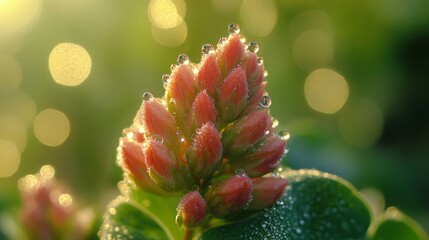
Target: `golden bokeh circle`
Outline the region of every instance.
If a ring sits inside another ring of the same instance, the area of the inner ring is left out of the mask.
[[[14,143],[8,140],[0,139],[0,178],[4,178],[12,176],[17,170],[20,164],[20,153],[18,149]]]
[[[66,140],[69,135],[70,129],[70,122],[65,114],[55,109],[46,109],[39,113],[36,117],[34,121],[34,132],[37,139],[42,143],[48,146],[57,146],[61,144]]]

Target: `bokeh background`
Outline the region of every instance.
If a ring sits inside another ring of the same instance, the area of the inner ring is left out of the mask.
[[[248,41],[257,41],[267,70],[268,91],[272,100],[271,112],[279,121],[278,130],[288,130],[291,136],[284,164],[294,168],[317,168],[343,177],[384,206],[395,206],[418,220],[429,231],[429,1],[425,0],[331,0],[327,1],[317,0],[134,0],[124,1],[102,0],[0,0],[0,229],[20,229],[17,222],[20,200],[17,184],[19,178],[36,172],[46,163],[55,167],[57,179],[68,185],[73,202],[83,207],[93,207],[96,214],[101,214],[105,206],[117,193],[116,184],[121,178],[121,170],[115,165],[116,147],[123,128],[129,126],[141,102],[142,92],[149,91],[159,98],[163,95],[162,74],[168,73],[178,54],[187,52],[192,62],[200,62],[202,44],[209,43],[215,45],[220,37],[226,35],[228,23],[238,23]]]

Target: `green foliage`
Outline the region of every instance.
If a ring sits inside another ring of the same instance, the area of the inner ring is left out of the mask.
[[[240,222],[212,229],[204,233],[200,238],[205,240],[218,239],[261,239],[265,238],[270,239],[359,239],[363,238],[370,223],[371,215],[366,205],[355,189],[346,182],[340,178],[313,170],[303,170],[301,171],[287,171],[281,175],[285,177],[289,180],[290,186],[285,193],[283,197],[274,206],[259,213],[250,219]]]
[[[412,219],[406,216],[395,208],[389,208],[384,215],[377,221],[374,224],[369,230],[370,240],[423,240],[428,239],[424,231],[419,224]]]

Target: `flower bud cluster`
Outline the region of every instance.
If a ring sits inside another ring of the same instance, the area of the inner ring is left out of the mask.
[[[118,149],[118,163],[123,169],[127,177],[133,180],[137,187],[143,190],[161,195],[177,192],[185,194],[178,206],[177,224],[189,228],[196,227],[208,215],[220,218],[231,216],[248,207],[253,210],[260,210],[273,204],[282,195],[287,184],[283,179],[263,176],[278,168],[285,150],[286,142],[285,134],[277,134],[274,129],[278,123],[269,114],[271,100],[265,90],[266,83],[264,79],[266,75],[262,58],[256,56],[259,48],[255,42],[246,44],[237,24],[230,24],[228,37],[221,38],[216,48],[208,43],[202,47],[202,58],[199,64],[191,63],[187,55],[183,54],[179,55],[177,64],[171,65],[171,74],[164,74],[162,78],[166,91],[163,98],[156,98],[150,93],[143,94],[143,102],[131,126],[125,130]]]

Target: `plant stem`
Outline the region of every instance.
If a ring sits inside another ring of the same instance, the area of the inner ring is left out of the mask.
[[[186,229],[186,230],[183,240],[191,240],[193,236],[193,229]]]

